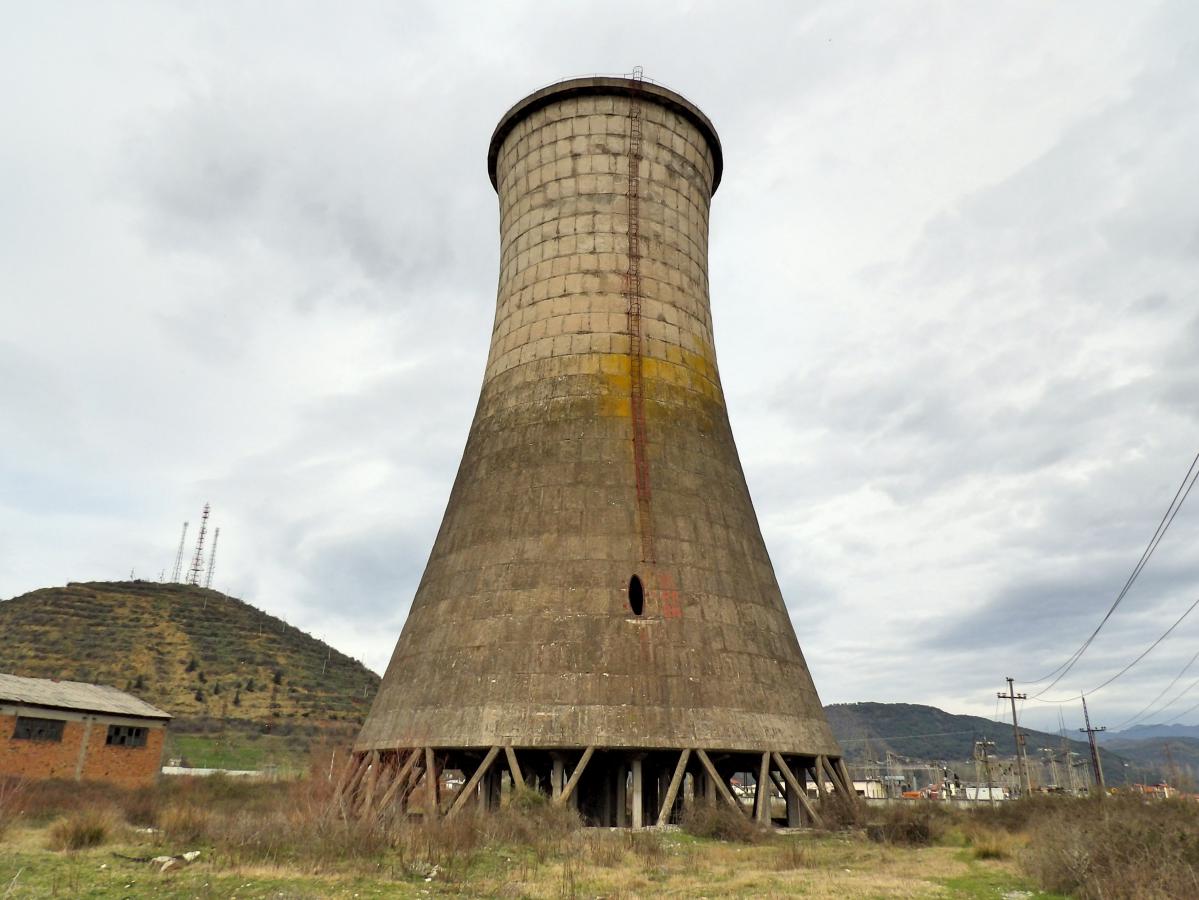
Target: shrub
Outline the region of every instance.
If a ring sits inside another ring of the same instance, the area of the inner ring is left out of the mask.
[[[914,846],[927,846],[939,840],[946,832],[951,812],[937,803],[917,800],[905,801],[871,809],[871,820],[866,829],[872,840],[892,844]]]
[[[724,803],[715,803],[708,801],[696,801],[686,809],[680,822],[682,830],[694,836],[743,843],[754,843],[762,839],[765,832],[744,813]]]
[[[558,805],[551,803],[548,797],[534,789],[516,790],[502,808],[478,819],[484,842],[493,845],[521,845],[530,847],[539,861],[551,853],[560,851],[571,836],[581,825],[578,813],[568,805]]]
[[[975,808],[974,813],[978,820],[1008,831],[1019,831],[1027,828],[1032,822],[1059,811],[1066,805],[1089,807],[1101,801],[1035,794],[1012,801],[1004,801],[991,804],[981,804]]]
[[[122,789],[112,785],[93,781],[76,782],[72,780],[48,779],[27,782],[22,789],[19,804],[20,814],[36,823],[44,823],[62,816],[91,809],[106,809],[118,804],[124,793]]]
[[[1045,889],[1073,895],[1086,900],[1133,900],[1199,896],[1199,804],[1181,800],[1147,802],[1139,798],[1110,797],[1102,801],[1061,802],[1056,809],[1047,810],[1031,824],[1028,849],[1020,856],[1023,866]]]
[[[1008,859],[1016,856],[1023,843],[1019,836],[1002,829],[995,828],[979,822],[970,822],[964,827],[963,832],[967,844],[971,849],[972,856],[976,859]]]
[[[864,805],[856,796],[852,798],[839,791],[835,791],[819,802],[818,811],[825,829],[830,830],[845,830],[862,827],[866,810]]]
[[[195,843],[207,839],[212,829],[213,817],[209,810],[190,803],[168,805],[159,816],[159,826],[165,838],[174,843]]]
[[[106,842],[116,828],[112,814],[107,810],[92,809],[74,813],[55,822],[48,831],[48,847],[53,850],[78,850],[98,846]]]
[[[153,787],[148,787],[130,791],[125,798],[119,804],[125,819],[130,825],[150,827],[158,825],[162,802],[160,791]]]

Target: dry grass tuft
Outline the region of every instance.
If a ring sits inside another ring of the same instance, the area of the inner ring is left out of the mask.
[[[929,846],[945,837],[953,813],[941,804],[925,801],[906,801],[870,809],[871,822],[867,826],[867,834],[871,839],[888,844],[910,846]]]
[[[615,868],[623,862],[626,854],[626,845],[617,835],[605,830],[589,829],[582,833],[578,841],[581,851],[581,855],[589,864],[600,868],[609,869]]]
[[[625,844],[628,851],[643,864],[657,864],[663,860],[666,852],[661,835],[655,832],[643,832],[628,831],[624,833]]]
[[[779,846],[774,861],[774,868],[778,871],[787,871],[808,868],[812,865],[808,850],[800,840],[794,837],[787,837]]]
[[[1020,834],[1015,834],[980,823],[970,823],[964,830],[966,841],[971,850],[973,858],[983,860],[1001,860],[1015,858],[1025,843]]]
[[[162,810],[163,803],[161,793],[156,786],[150,786],[131,791],[118,802],[126,822],[133,826],[153,827],[158,825]]]
[[[21,811],[22,798],[25,792],[27,782],[20,778],[11,776],[0,776],[0,840],[2,840],[8,828],[15,822]]]
[[[93,809],[73,813],[52,824],[49,829],[47,835],[49,849],[58,851],[67,850],[71,851],[85,849],[102,845],[116,832],[118,825],[116,818],[110,810]]]
[[[167,840],[173,843],[193,844],[208,840],[211,836],[214,817],[207,809],[187,801],[166,806],[156,817],[158,826]]]
[[[707,801],[696,801],[684,814],[680,822],[682,830],[694,836],[741,843],[758,843],[768,833],[741,811],[733,809],[725,803],[715,803]]]

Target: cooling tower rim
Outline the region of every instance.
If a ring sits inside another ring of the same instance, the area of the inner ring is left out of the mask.
[[[702,111],[683,96],[651,81],[634,82],[631,78],[605,76],[589,76],[564,80],[540,89],[514,104],[501,118],[491,137],[488,153],[488,171],[491,182],[498,192],[497,169],[498,154],[502,143],[520,120],[553,102],[573,97],[603,95],[631,96],[635,91],[690,121],[703,135],[713,156],[713,182],[710,193],[714,194],[721,180],[723,165],[722,147],[714,125]]]

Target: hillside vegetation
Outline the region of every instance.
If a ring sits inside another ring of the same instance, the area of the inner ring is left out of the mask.
[[[212,722],[261,726],[264,731],[288,724],[312,726],[304,730],[343,728],[361,723],[377,688],[379,677],[359,663],[300,630],[248,604],[215,591],[184,585],[136,581],[105,583],[72,583],[64,587],[41,589],[0,603],[0,672],[110,684],[157,705],[177,717],[176,729]]]
[[[1103,745],[1131,762],[1133,778],[1138,781],[1152,781],[1163,778],[1172,785],[1188,792],[1194,791],[1199,785],[1199,739],[1192,737],[1146,738],[1139,739],[1117,735]]]
[[[935,707],[913,704],[864,702],[848,704],[834,704],[824,707],[830,724],[850,763],[859,763],[880,758],[888,751],[898,755],[928,760],[968,760],[972,758],[975,740],[982,739],[994,741],[999,755],[1006,756],[1014,752],[1011,725],[977,716],[952,714]],[[1047,747],[1056,750],[1061,746],[1061,736],[1022,728],[1027,734],[1027,746],[1030,759],[1038,756],[1038,748]],[[1115,754],[1101,750],[1105,771],[1112,773],[1121,771],[1123,760]],[[1086,742],[1070,740],[1070,749],[1089,758],[1089,748]]]

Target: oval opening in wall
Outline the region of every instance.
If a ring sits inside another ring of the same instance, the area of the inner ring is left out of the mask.
[[[643,615],[644,603],[644,593],[642,583],[640,579],[637,575],[633,575],[630,581],[628,589],[628,600],[630,608],[635,616],[639,616]]]

